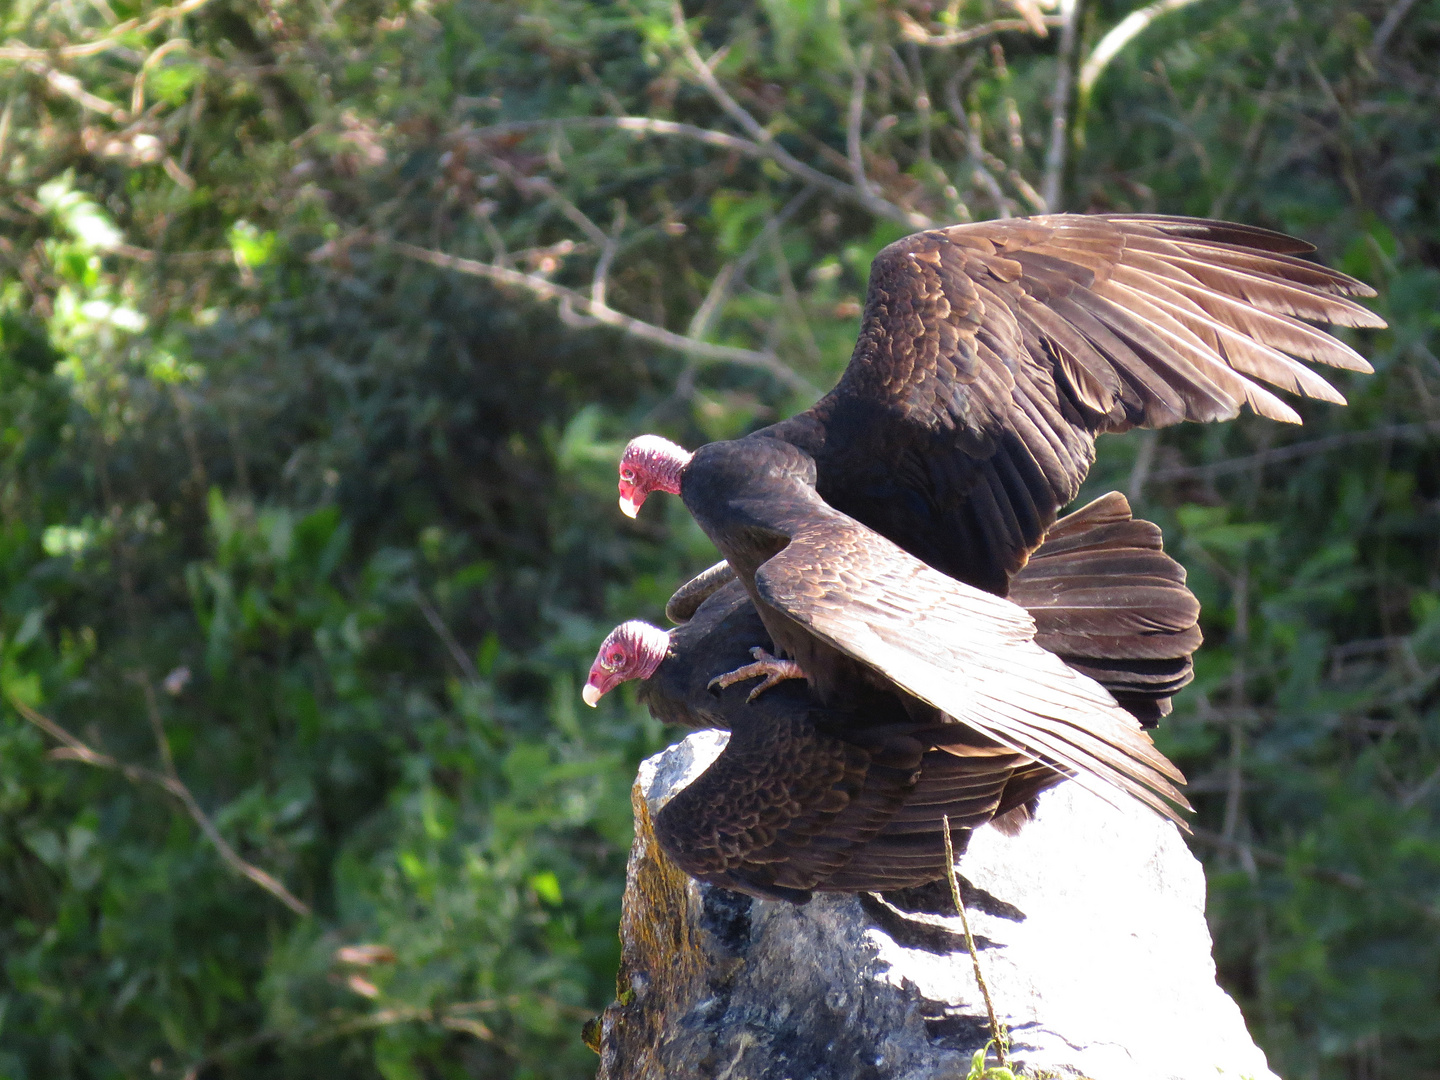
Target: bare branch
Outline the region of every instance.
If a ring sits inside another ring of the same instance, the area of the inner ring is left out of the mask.
[[[944,848],[946,854],[947,876],[953,902],[961,922],[966,948],[972,960],[973,972],[985,1003],[992,1039],[996,1048],[998,1062],[1001,1068],[1006,1068],[1009,1048],[1009,1033],[999,1021],[979,960],[979,955],[969,925],[955,867],[955,857],[948,815],[942,815]]]
[[[505,122],[471,130],[482,136],[502,136],[566,127],[627,130],[641,134],[686,138],[752,158],[772,160],[796,177],[839,198],[856,203],[878,215],[916,227],[928,227],[933,223],[925,215],[899,207],[881,198],[858,191],[853,185],[798,161],[774,141],[772,136],[762,128],[763,141],[757,141],[690,124],[638,116],[616,117],[573,117],[542,120]],[[746,116],[751,116],[726,93],[697,52],[696,60],[719,92]]]
[[[1149,477],[1152,482],[1193,479],[1210,479],[1282,462],[1296,460],[1343,447],[1390,440],[1403,441],[1422,441],[1430,436],[1440,435],[1440,420],[1407,424],[1390,425],[1365,431],[1352,432],[1301,442],[1256,453],[1203,465],[1166,468],[1153,471]]]
[[[847,113],[847,152],[853,184],[865,195],[875,195],[874,189],[866,178],[862,150],[862,129],[864,109],[864,101],[869,65],[874,52],[870,43],[866,43],[860,50],[855,63],[852,90]]]
[[[1037,213],[1049,213],[1049,205],[1041,193],[1036,191],[1024,178],[1022,174],[1016,169],[1007,167],[1006,174],[1008,179]]]
[[[1138,433],[1136,437],[1137,452],[1126,491],[1127,497],[1132,505],[1140,503],[1153,463],[1155,451],[1158,440],[1158,431],[1150,429]]]
[[[611,229],[602,248],[593,273],[591,297],[593,303],[605,308],[609,271],[619,247],[619,238],[622,232],[627,218],[626,207],[623,201],[616,200],[617,207]]]
[[[967,44],[1004,32],[1034,32],[1034,28],[1026,19],[1008,19],[996,20],[965,29],[942,34],[932,34],[907,14],[903,12],[896,12],[895,17],[900,26],[902,37],[918,45],[930,47],[950,47]],[[1043,16],[1044,26],[1062,26],[1065,21],[1064,16]]]
[[[611,128],[649,134],[690,138],[721,149],[736,151],[751,157],[766,158],[773,156],[770,151],[756,142],[727,133],[690,124],[638,116],[606,116],[602,117],[563,117],[541,120],[504,122],[470,130],[477,135],[498,137],[552,129],[556,127]]]
[[[1040,197],[1047,212],[1060,210],[1063,183],[1070,141],[1070,125],[1079,41],[1079,25],[1085,0],[1061,0],[1061,10],[1064,17],[1057,60],[1057,71],[1053,94],[1049,146],[1047,151],[1045,175]]]
[[[904,59],[893,46],[887,47],[896,72],[902,77],[906,92],[912,100],[919,124],[919,142],[917,153],[921,162],[934,169],[931,144],[932,124],[931,102],[918,48],[913,42],[908,44]]]
[[[1356,874],[1310,865],[1296,865],[1284,855],[1254,846],[1246,842],[1233,840],[1194,826],[1191,833],[1195,839],[1221,851],[1251,858],[1256,863],[1298,873],[1329,884],[1333,884],[1352,891],[1374,894],[1380,891],[1375,885]],[[1407,909],[1433,922],[1440,923],[1440,908],[1403,896],[1393,896],[1394,900]]]
[[[503,238],[493,221],[493,212],[494,202],[487,202],[477,205],[475,212],[487,241],[491,246],[494,259],[497,265],[509,267],[510,262],[510,256]]]
[[[7,99],[3,112],[0,112],[0,169],[6,164],[9,137],[12,121],[15,92],[13,88]]]
[[[803,308],[788,260],[785,256],[778,229],[770,229],[769,234],[769,246],[781,288],[782,303],[789,309],[792,323],[798,329],[812,361],[818,364],[823,357]]]
[[[985,165],[987,157],[976,126],[969,121],[959,96],[959,85],[967,71],[963,69],[947,81],[945,89],[946,103],[951,112],[953,120],[964,136],[973,169],[973,177],[990,195],[1002,220],[1012,217],[1011,202],[1004,194],[997,180]]]
[[[158,10],[145,19],[136,17],[117,24],[106,36],[90,42],[62,47],[56,50],[44,50],[22,45],[0,46],[0,60],[23,61],[30,60],[71,59],[95,55],[123,45],[122,38],[131,35],[141,36],[154,30],[167,22],[193,12],[207,5],[211,0],[183,0],[183,2]]]
[[[178,799],[224,861],[233,871],[255,883],[298,915],[311,915],[310,907],[292,894],[279,880],[240,857],[201,808],[186,785],[174,776],[166,775],[144,767],[121,762],[110,756],[96,751],[55,722],[12,696],[10,702],[27,720],[64,745],[51,751],[49,755],[53,760],[70,760],[118,772],[133,783],[155,785]]]
[[[125,109],[87,91],[79,79],[59,71],[38,60],[27,63],[26,67],[34,73],[43,77],[51,90],[56,93],[72,100],[84,108],[104,115],[120,123],[128,119]]]
[[[696,310],[686,331],[686,337],[694,339],[702,339],[707,332],[713,319],[728,297],[737,269],[737,261],[732,261],[725,264],[716,275],[701,304]]]
[[[624,202],[619,202],[611,230],[607,233],[587,215],[546,176],[524,176],[502,159],[492,161],[498,171],[506,175],[522,193],[539,192],[557,205],[566,218],[582,229],[600,251],[593,273],[590,299],[593,306],[607,310],[608,273],[619,248],[619,240],[627,217]],[[577,250],[577,245],[570,243],[562,253],[567,254]],[[501,260],[502,265],[509,260]]]
[[[1030,29],[1037,37],[1044,38],[1048,37],[1048,30],[1045,17],[1041,14],[1039,0],[1009,0],[1011,4],[1025,21]],[[1054,6],[1053,0],[1047,0],[1045,7]]]
[[[191,43],[185,38],[172,38],[151,52],[144,61],[134,81],[130,110],[130,115],[139,117],[144,110],[144,91],[146,79],[151,69],[169,53],[178,49],[191,48]]]
[[[167,175],[178,185],[188,191],[194,191],[197,185],[194,179],[171,157],[167,156],[163,161],[162,166]]]
[[[405,256],[442,268],[484,278],[503,286],[522,289],[542,300],[559,302],[561,317],[582,317],[641,339],[702,359],[733,363],[765,371],[795,390],[818,395],[818,389],[778,360],[773,353],[713,344],[687,337],[621,313],[609,307],[596,305],[584,294],[552,282],[538,274],[529,274],[496,265],[458,257],[397,241],[377,241]]]
[[[498,170],[506,175],[522,194],[540,193],[557,205],[565,217],[587,234],[594,243],[602,249],[610,242],[610,237],[572,201],[546,176],[525,176],[502,159],[496,158],[493,163]]]
[[[764,154],[793,175],[847,200],[856,202],[874,214],[918,228],[929,228],[933,223],[926,215],[897,206],[865,189],[861,189],[819,171],[795,158],[776,142],[773,135],[727,92],[716,77],[712,68],[699,54],[687,29],[680,3],[672,2],[672,21],[677,38],[690,69],[720,107],[764,150]]]
[[[229,249],[222,249],[187,251],[158,251],[122,243],[108,249],[107,254],[144,263],[149,263],[160,259],[185,264],[205,264],[226,265],[234,263],[234,252]]]
[[[430,602],[423,591],[417,587],[414,593],[417,604],[426,620],[444,645],[464,677],[472,683],[480,683],[480,675],[472,659],[459,644],[440,614]]]
[[[1372,42],[1370,51],[1373,58],[1379,58],[1402,21],[1415,6],[1417,0],[1397,0],[1386,14],[1376,31]]]
[[[1078,92],[1082,101],[1088,100],[1095,84],[1104,70],[1117,54],[1156,19],[1166,14],[1190,5],[1197,0],[1157,0],[1147,6],[1132,12],[1112,28],[1097,44],[1081,67],[1078,82]],[[1397,8],[1405,5],[1403,0]]]
[[[164,768],[165,775],[178,782],[179,778],[175,766],[172,752],[153,685],[147,673],[142,670],[134,673],[135,680],[139,683],[145,700],[147,716],[150,722]]]
[[[814,187],[808,186],[788,201],[779,214],[769,218],[759,234],[754,238],[738,259],[725,265],[717,275],[700,307],[696,312],[687,331],[687,337],[702,338],[713,318],[723,305],[735,283],[742,280],[745,274],[773,233],[790,220],[815,192]]]

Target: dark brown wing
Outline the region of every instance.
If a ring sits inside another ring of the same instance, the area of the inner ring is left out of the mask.
[[[881,891],[906,887],[937,879],[945,874],[944,821],[948,819],[955,845],[961,845],[963,832],[980,827],[1015,805],[1022,805],[1042,789],[1060,782],[1064,776],[1024,755],[1007,755],[988,759],[958,758],[942,750],[932,750],[922,758],[920,776],[903,806],[870,841],[855,850],[847,862],[816,887],[817,891]]]
[[[1036,643],[1103,685],[1120,704],[1148,727],[1170,711],[1170,698],[1193,678],[1191,655],[1201,643],[1197,601],[1185,585],[1185,570],[1164,552],[1159,528],[1133,517],[1123,495],[1111,493],[1058,520],[1028,563],[1013,579],[1009,598],[1036,619]],[[669,656],[640,690],[642,701],[661,722],[688,727],[730,728],[729,715],[707,685],[714,675],[749,663],[753,645],[774,652],[767,630],[726,563],[720,562],[689,582],[672,597],[667,612],[679,606],[686,622],[671,631]]]
[[[824,642],[879,673],[884,678],[987,739],[1056,768],[1113,803],[1122,790],[1183,825],[1173,806],[1188,806],[1172,782],[1184,782],[1179,772],[1156,749],[1137,723],[1097,682],[1077,673],[1035,643],[1035,622],[1014,603],[946,577],[870,530],[819,505],[794,533],[788,546],[760,566],[755,577],[756,594],[762,601]]]
[[[744,589],[717,565],[681,589],[698,593],[706,582],[723,579],[671,634],[671,654],[640,692],[656,716],[671,723],[741,729],[725,754],[661,812],[662,843],[678,864],[704,881],[768,897],[802,901],[811,891],[866,891],[902,888],[944,875],[943,818],[958,835],[1025,803],[1064,776],[1028,754],[1014,752],[957,725],[928,730],[905,726],[901,708],[883,716],[873,707],[826,711],[798,684],[784,684],[746,705],[747,683],[714,695],[706,687],[711,676],[748,662],[751,645],[773,646]],[[1199,607],[1183,584],[1184,570],[1162,553],[1158,528],[1132,518],[1123,496],[1113,493],[1058,521],[1012,588],[1017,602],[1034,604],[1038,642],[1101,682],[1134,715],[1147,717],[1190,677],[1189,651],[1199,642],[1193,619]],[[1145,678],[1160,669],[1165,678]]]
[[[1027,610],[1037,623],[1036,643],[1101,684],[1146,727],[1170,712],[1170,697],[1193,679],[1191,655],[1201,644],[1198,601],[1186,586],[1186,570],[1164,552],[1160,529],[1149,522],[1133,519],[1125,496],[1112,492],[1058,521],[1046,534],[1045,540],[1011,582],[1009,599]]]
[[[721,560],[682,585],[673,593],[666,605],[666,617],[678,625],[689,622],[703,603],[718,590],[735,579],[735,573],[727,561]]]
[[[905,732],[871,729],[850,733],[844,739],[826,733],[817,722],[826,719],[826,710],[810,707],[808,689],[797,683],[774,688],[746,710],[723,753],[697,778],[677,794],[654,817],[657,840],[676,864],[697,879],[764,897],[802,902],[883,828],[904,803],[916,782],[924,746]]]
[[[1292,356],[1358,371],[1370,371],[1366,361],[1346,345],[1299,320],[1304,318],[1366,328],[1385,323],[1348,297],[1374,293],[1347,275],[1293,257],[1310,246],[1274,232],[1218,222],[1137,215],[1054,215],[959,226],[920,233],[888,246],[875,260],[857,349],[839,385],[810,411],[770,429],[815,455],[821,497],[940,570],[989,591],[1002,592],[1063,506],[1073,499],[1093,459],[1093,437],[1105,431],[1234,417],[1243,403],[1274,419],[1298,422],[1298,415],[1260,383],[1338,403],[1344,398]]]

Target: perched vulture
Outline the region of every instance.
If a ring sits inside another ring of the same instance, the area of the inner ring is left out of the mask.
[[[1354,350],[1296,317],[1355,327],[1382,327],[1383,319],[1346,297],[1375,295],[1369,287],[1341,273],[1293,257],[1313,249],[1302,241],[1259,228],[1195,219],[1139,215],[1053,215],[964,225],[918,233],[886,247],[874,260],[858,344],[838,385],[809,410],[737,441],[735,454],[768,441],[790,444],[822,500],[946,575],[1000,596],[1061,509],[1074,498],[1093,460],[1094,437],[1101,433],[1235,417],[1242,403],[1271,418],[1298,423],[1298,415],[1260,383],[1343,405],[1344,397],[1292,356],[1366,373],[1373,369]],[[679,493],[688,453],[656,437],[643,437],[628,446],[620,467],[621,508],[632,517],[651,490]]]
[[[924,231],[887,247],[874,261],[858,346],[839,384],[810,410],[742,439],[708,444],[692,454],[652,435],[631,442],[620,465],[621,507],[633,516],[650,490],[677,492],[742,584],[776,652],[721,676],[719,684],[765,675],[750,699],[782,679],[804,678],[821,708],[867,711],[898,698],[912,723],[950,726],[954,735],[936,746],[961,758],[999,749],[1034,759],[1109,798],[1123,790],[1172,818],[1183,799],[1173,785],[1179,775],[1104,687],[1035,643],[1035,622],[1005,595],[1061,509],[1075,496],[1093,460],[1094,438],[1104,432],[1231,418],[1243,403],[1274,419],[1298,422],[1298,415],[1260,383],[1340,404],[1341,395],[1292,356],[1358,371],[1372,370],[1354,350],[1299,319],[1372,327],[1384,322],[1348,297],[1374,295],[1367,285],[1298,257],[1309,245],[1267,230],[1196,219],[1135,215],[1055,215]]]
[[[943,814],[958,833],[1014,811],[1064,775],[1029,754],[1016,752],[965,727],[916,719],[900,696],[880,694],[826,708],[807,687],[788,681],[747,703],[745,686],[711,689],[711,676],[746,663],[752,646],[771,647],[765,627],[741,585],[718,566],[680,589],[666,611],[683,624],[667,633],[641,622],[622,623],[602,644],[585,689],[588,703],[628,679],[641,678],[640,699],[660,721],[686,727],[730,729],[733,737],[715,763],[666,805],[655,818],[656,837],[675,862],[700,880],[770,898],[804,901],[812,891],[879,891],[921,883],[944,875]],[[1057,522],[1011,587],[1011,597],[1035,618],[1035,641],[1074,669],[1091,674],[1147,726],[1169,711],[1169,696],[1191,679],[1190,653],[1199,645],[1198,604],[1184,584],[1185,571],[1162,551],[1159,528],[1132,518],[1124,496],[1112,493]],[[1139,735],[1130,725],[1122,755]]]

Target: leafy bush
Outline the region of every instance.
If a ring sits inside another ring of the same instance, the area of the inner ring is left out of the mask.
[[[1199,676],[1161,738],[1194,781],[1221,971],[1280,1072],[1293,1077],[1432,1076],[1440,1040],[1435,923],[1440,889],[1440,636],[1436,161],[1436,3],[1195,4],[1157,19],[1057,113],[1072,138],[1051,144],[1052,90],[1129,10],[1100,0],[1080,7],[1076,39],[989,26],[1015,12],[982,0],[947,5],[707,1],[674,14],[661,0],[317,3],[64,1],[7,8],[0,57],[0,690],[0,1076],[574,1076],[593,1067],[578,1030],[611,997],[633,766],[665,737],[624,692],[581,717],[576,692],[597,640],[619,618],[657,617],[672,584],[713,556],[673,499],[630,524],[614,513],[614,459],[626,436],[656,428],[689,443],[736,434],[806,404],[844,367],[873,253],[920,224],[1062,207],[1225,215],[1309,236],[1327,259],[1377,285],[1391,331],[1355,339],[1379,373],[1338,379],[1352,407],[1306,406],[1302,432],[1255,420],[1106,440],[1087,495],[1118,486],[1163,527],[1207,609]]]

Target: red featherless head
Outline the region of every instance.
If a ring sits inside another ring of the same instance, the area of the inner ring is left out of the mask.
[[[644,435],[634,439],[626,446],[619,465],[619,504],[622,512],[633,519],[649,493],[656,491],[679,495],[681,473],[692,457],[691,453],[671,441],[655,435]]]
[[[605,693],[626,681],[649,678],[666,655],[669,643],[668,634],[663,630],[639,620],[630,620],[616,627],[601,645],[582,692],[582,697],[586,704],[594,707]]]

